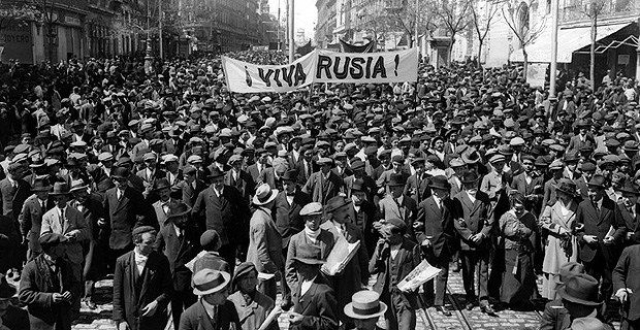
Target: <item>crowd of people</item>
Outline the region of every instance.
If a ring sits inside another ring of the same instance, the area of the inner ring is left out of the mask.
[[[449,272],[462,272],[465,294],[463,307],[497,317],[501,309],[533,310],[534,302],[547,301],[540,329],[612,329],[611,321],[620,318],[623,329],[640,329],[640,278],[631,275],[640,269],[640,153],[640,109],[635,81],[618,75],[594,90],[586,83],[564,83],[557,97],[526,84],[518,67],[480,68],[470,63],[455,63],[437,68],[421,62],[418,81],[401,84],[321,84],[300,92],[281,94],[235,94],[227,91],[219,57],[155,63],[149,75],[142,60],[95,60],[33,66],[14,63],[1,66],[0,143],[3,149],[0,176],[0,274],[0,329],[71,329],[82,307],[95,308],[95,281],[113,278],[113,319],[119,330],[162,329],[170,321],[176,329],[278,329],[277,313],[286,310],[291,329],[416,329],[416,309],[434,306],[437,312],[451,316],[446,300]],[[424,260],[441,271],[418,290],[401,290],[397,285]],[[281,53],[245,52],[230,55],[253,63],[275,64],[287,61]],[[326,262],[332,252],[351,246],[357,249],[349,261],[330,268]],[[281,293],[283,301],[276,306],[276,294]]]

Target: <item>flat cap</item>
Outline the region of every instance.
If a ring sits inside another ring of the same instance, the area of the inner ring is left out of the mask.
[[[307,204],[301,209],[299,213],[301,216],[305,216],[320,215],[323,213],[323,209],[322,204],[321,204],[317,202],[313,202]]]

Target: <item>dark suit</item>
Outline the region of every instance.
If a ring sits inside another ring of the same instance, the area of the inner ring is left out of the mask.
[[[462,272],[465,291],[468,298],[475,297],[475,290],[474,286],[475,280],[476,266],[479,262],[478,275],[478,293],[481,300],[487,298],[488,294],[487,290],[490,247],[490,234],[492,230],[494,221],[493,212],[489,198],[487,194],[479,191],[475,195],[476,200],[472,202],[467,191],[463,191],[454,196],[453,201],[454,208],[457,209],[458,218],[454,220],[454,225],[460,238],[460,242],[462,265]],[[479,233],[483,234],[483,240],[477,245],[470,240],[470,237]]]
[[[0,216],[0,252],[0,273],[4,275],[8,269],[15,268],[19,268],[24,260],[23,251],[20,246],[21,240],[21,236],[16,222],[10,218],[5,216]]]
[[[640,245],[636,244],[625,248],[614,269],[612,276],[614,292],[625,288],[630,289],[633,293],[628,296],[628,303],[621,316],[632,323],[637,327],[640,323],[640,276],[637,275],[640,273]]]
[[[312,174],[318,170],[317,165],[312,161],[307,163],[304,159],[300,159],[296,165],[295,168],[298,174],[298,178],[297,183],[301,185],[305,185],[308,181]]]
[[[351,214],[351,218],[354,225],[362,231],[364,243],[362,242],[365,246],[370,258],[375,248],[379,235],[378,231],[374,228],[373,224],[379,220],[379,215],[378,210],[373,203],[363,200],[357,212],[353,201],[349,207]]]
[[[207,188],[207,185],[201,180],[195,178],[195,188],[192,183],[187,183],[189,182],[183,181],[179,182],[177,186],[182,192],[182,201],[191,207],[194,205],[200,192]]]
[[[220,255],[227,261],[233,270],[235,264],[236,246],[243,246],[248,243],[249,222],[250,218],[250,210],[247,202],[238,190],[233,187],[224,185],[222,194],[219,198],[212,186],[204,190],[199,194],[192,211],[195,219],[199,220],[200,226],[207,230],[212,229],[216,230],[220,236],[222,246],[219,251]]]
[[[420,247],[415,243],[403,237],[403,241],[395,258],[391,258],[389,243],[379,244],[377,245],[369,264],[369,270],[371,274],[377,274],[376,281],[372,289],[381,295],[381,301],[385,302],[388,306],[388,310],[385,314],[389,330],[408,330],[415,329],[416,325],[416,317],[415,310],[417,306],[416,294],[412,293],[404,293],[397,288],[398,283],[408,275],[420,262]]]
[[[185,265],[195,257],[200,250],[199,241],[200,233],[196,226],[191,225],[187,225],[183,231],[182,235],[178,236],[173,223],[169,221],[161,228],[159,233],[156,238],[156,248],[158,252],[162,252],[168,258],[171,273],[174,292],[171,301],[174,326],[178,328],[181,312],[196,301],[196,297],[192,293],[191,285],[192,272]]]
[[[0,203],[2,206],[2,215],[9,217],[17,223],[19,214],[25,201],[31,194],[31,187],[27,182],[21,179],[15,180],[17,186],[14,188],[8,178],[0,180]]]
[[[265,183],[269,185],[272,189],[277,189],[282,190],[283,188],[281,182],[276,176],[275,172],[275,168],[271,167],[269,167],[262,171],[258,178],[257,185],[259,185]]]
[[[312,174],[302,190],[310,194],[311,194],[313,201],[323,204],[333,197],[337,196],[343,189],[344,183],[343,179],[332,171],[329,172],[326,179],[324,175],[321,171],[319,171]]]
[[[434,304],[438,306],[444,305],[444,299],[447,285],[449,264],[453,250],[452,244],[455,244],[455,232],[454,221],[457,209],[453,206],[453,200],[449,198],[441,200],[442,210],[437,204],[433,195],[419,204],[418,209],[416,234],[419,245],[425,240],[429,239],[431,243],[431,248],[426,251],[427,260],[434,266],[442,269],[434,281],[436,282],[435,289],[435,297]],[[430,281],[425,284],[425,293],[429,298],[433,293],[433,282]]]
[[[71,329],[72,309],[72,305],[66,302],[53,304],[52,299],[52,294],[55,293],[73,292],[72,288],[77,287],[80,283],[80,278],[74,277],[70,266],[61,258],[55,263],[57,270],[53,270],[42,254],[26,264],[22,272],[20,283],[19,300],[28,307],[30,323],[30,329],[35,330],[58,330]]]
[[[312,202],[310,195],[301,191],[300,189],[296,189],[291,205],[287,199],[287,195],[285,191],[281,191],[276,198],[275,203],[275,219],[277,227],[282,237],[282,248],[286,250],[291,236],[303,230],[305,225],[305,221],[299,214],[300,210],[307,204]]]
[[[624,236],[624,246],[627,246],[640,243],[640,204],[636,204],[632,207],[635,209],[635,214],[631,211],[625,206],[619,204],[621,216],[625,224],[626,232]],[[629,236],[629,238],[626,237]]]
[[[415,173],[409,177],[405,186],[404,194],[411,197],[414,201],[418,204],[431,195],[431,191],[428,186],[429,182],[429,174],[423,174],[419,179]]]
[[[250,195],[251,197],[255,192],[256,184],[255,182],[249,173],[242,170],[239,171],[237,180],[233,178],[233,174],[234,170],[233,169],[226,172],[224,178],[224,185],[235,187],[248,201]]]
[[[133,245],[131,231],[136,227],[142,225],[149,225],[158,228],[158,224],[155,218],[155,213],[151,207],[144,199],[142,194],[127,186],[119,201],[117,194],[117,188],[110,189],[106,192],[103,204],[107,217],[107,222],[110,227],[110,232],[109,245],[112,250],[130,250]]]
[[[259,182],[259,178],[260,174],[266,170],[266,169],[271,167],[271,165],[265,164],[262,165],[262,169],[260,170],[258,169],[258,165],[257,163],[251,165],[247,167],[246,171],[250,174],[253,180],[253,182]]]
[[[363,181],[363,186],[367,188],[366,194],[368,202],[374,202],[373,198],[377,191],[376,182],[369,176],[365,175],[359,179]],[[354,181],[359,180],[353,175],[344,178],[345,193],[348,198],[351,198],[352,194],[352,189]]]
[[[153,252],[149,255],[142,274],[138,273],[134,252],[130,251],[117,259],[115,268],[113,284],[113,306],[112,319],[117,322],[127,322],[131,330],[156,329],[163,329],[167,321],[165,309],[171,298],[173,291],[169,263],[166,257],[159,253]],[[154,300],[158,301],[158,308],[153,316],[142,317],[139,311]]]
[[[583,231],[578,234],[579,254],[579,258],[585,266],[585,271],[599,280],[602,276],[602,281],[601,292],[604,297],[609,297],[612,292],[611,272],[615,265],[614,247],[603,244],[603,240],[612,226],[615,230],[613,236],[615,242],[621,242],[623,236],[626,230],[619,208],[614,202],[605,195],[602,198],[602,208],[599,212],[594,204],[588,199],[581,202],[578,206],[576,213],[576,223],[584,225]],[[598,242],[592,245],[587,244],[583,239],[583,235],[593,235],[597,237]]]
[[[230,330],[233,323],[233,329],[237,330],[242,329],[237,312],[234,305],[230,300],[225,300],[224,305],[218,306],[218,312],[213,321],[208,315],[201,301],[198,301],[191,306],[183,313],[178,330]]]
[[[27,253],[27,260],[32,260],[42,251],[38,241],[40,234],[43,214],[54,205],[49,200],[45,201],[45,208],[42,207],[38,198],[34,194],[24,202],[22,211],[19,216],[19,220],[21,233],[28,241],[29,247]]]
[[[323,281],[322,276],[319,274],[308,290],[302,295],[299,287],[297,293],[298,299],[293,308],[293,311],[304,316],[302,322],[296,325],[290,325],[290,330],[334,330],[339,329],[337,307],[337,303],[333,289]]]
[[[320,229],[321,231],[315,243],[310,240],[304,231],[298,233],[292,236],[290,240],[285,263],[285,273],[287,283],[292,292],[294,303],[298,298],[297,294],[299,291],[299,283],[297,274],[293,259],[295,257],[304,257],[317,258],[325,260],[334,246],[335,242],[333,234],[326,230]]]
[[[387,195],[386,197],[380,200],[378,204],[381,218],[384,219],[388,219],[395,218],[403,220],[407,226],[407,232],[404,236],[412,240],[415,240],[414,228],[414,224],[417,220],[418,212],[418,204],[406,195],[403,195],[402,202],[397,202],[391,195]]]

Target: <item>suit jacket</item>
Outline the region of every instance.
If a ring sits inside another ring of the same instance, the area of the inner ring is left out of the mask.
[[[154,329],[164,328],[166,322],[165,309],[170,300],[173,293],[169,262],[165,256],[154,251],[149,255],[142,274],[138,273],[134,252],[130,251],[117,259],[115,267],[113,285],[113,306],[112,319],[117,322],[126,321],[131,330]],[[142,317],[139,311],[154,300],[158,301],[159,306],[154,316]]]
[[[218,197],[212,186],[202,191],[198,196],[192,210],[194,216],[200,220],[201,227],[208,229],[215,229],[220,235],[221,241],[223,246],[232,242],[236,244],[241,244],[248,241],[250,210],[247,202],[238,190],[233,187],[224,185],[222,195]]]
[[[237,291],[229,296],[228,300],[234,304],[242,329],[258,329],[265,320],[269,313],[274,309],[275,303],[271,298],[256,290],[254,300],[248,305],[241,291]],[[278,321],[274,320],[267,328],[269,330],[279,330]]]
[[[366,193],[368,201],[373,202],[373,196],[377,193],[377,189],[375,181],[368,175],[364,175],[361,179],[363,183],[367,190]],[[354,175],[350,175],[345,178],[344,179],[345,192],[347,197],[351,198],[352,194],[352,190],[353,184],[356,179]]]
[[[623,251],[612,273],[612,279],[614,288],[614,292],[625,288],[630,289],[633,293],[629,295],[628,309],[623,312],[623,317],[632,321],[636,321],[640,319],[640,276],[636,275],[640,273],[640,245],[637,244],[626,247]]]
[[[183,234],[179,236],[176,233],[175,227],[172,222],[167,222],[161,229],[156,238],[156,250],[163,253],[168,258],[174,289],[177,292],[183,292],[190,291],[190,284],[192,273],[185,265],[195,258],[200,250],[200,246],[199,242],[200,232],[195,226],[187,225],[183,231]]]
[[[248,172],[242,170],[239,172],[239,176],[237,180],[233,178],[232,174],[233,170],[230,170],[225,173],[224,178],[224,184],[226,185],[235,187],[241,194],[247,198],[255,193],[256,183]],[[272,186],[272,189],[275,189],[275,186]]]
[[[297,296],[300,297],[293,307],[293,311],[304,316],[303,321],[299,324],[290,326],[290,330],[335,330],[339,328],[338,320],[337,301],[335,297],[335,293],[331,287],[324,282],[321,275],[316,277],[310,288],[302,295],[299,287],[297,290]]]
[[[411,197],[416,203],[416,205],[418,204],[431,195],[431,191],[428,185],[429,183],[428,174],[423,174],[421,179],[419,181],[416,174],[414,174],[409,177],[405,186],[404,194]]]
[[[292,236],[289,243],[285,267],[286,280],[291,290],[294,301],[297,297],[298,287],[298,279],[293,259],[295,257],[309,257],[318,258],[325,260],[334,246],[335,242],[333,234],[326,230],[320,228],[320,232],[315,243],[310,240],[304,231],[298,233]]]
[[[384,219],[396,218],[404,220],[407,226],[407,232],[405,236],[411,240],[415,240],[414,228],[414,224],[417,219],[418,213],[418,204],[406,195],[404,195],[400,208],[392,196],[388,195],[386,197],[379,201],[380,217]]]
[[[273,274],[283,268],[284,264],[282,249],[282,238],[272,217],[264,208],[259,207],[255,211],[250,221],[249,240],[249,245],[246,260],[253,263],[257,267],[258,272],[269,273]]]
[[[626,232],[623,239],[624,241],[624,245],[626,246],[640,243],[640,204],[636,204],[633,206],[635,209],[635,215],[627,209],[626,206],[619,204],[620,212],[622,218],[626,228]],[[629,239],[626,235],[630,235]]]
[[[493,210],[488,195],[480,191],[476,192],[476,199],[473,203],[466,191],[462,191],[453,197],[453,207],[457,209],[458,218],[454,220],[454,225],[460,237],[461,247],[462,250],[474,250],[480,247],[488,247],[489,239],[494,223]],[[475,245],[469,238],[476,233],[482,233],[484,238],[480,246]]]
[[[17,185],[14,189],[8,178],[0,179],[0,203],[2,206],[2,215],[7,216],[17,222],[19,214],[25,201],[31,194],[31,187],[27,182],[21,179],[15,180]]]
[[[48,211],[43,215],[40,235],[47,233],[55,233],[67,236],[72,232],[76,232],[72,236],[73,238],[64,243],[65,249],[65,254],[69,261],[75,264],[80,264],[84,261],[83,248],[82,243],[91,240],[91,232],[86,223],[83,215],[75,208],[67,206],[64,211],[64,215],[65,219],[60,219],[59,209],[55,207]]]
[[[193,207],[200,192],[207,188],[207,186],[204,181],[195,178],[195,187],[191,184],[185,181],[178,182],[177,188],[181,190],[182,194],[182,201],[191,207]]]
[[[227,300],[223,305],[219,306],[219,311],[214,321],[208,315],[201,301],[198,301],[185,310],[182,314],[178,330],[217,330],[242,329],[237,312],[234,305],[231,301]],[[233,324],[233,328],[231,328],[231,324]]]
[[[564,306],[560,298],[546,303],[541,322],[539,330],[563,330],[567,329],[571,327],[571,319],[569,314],[567,310]]]
[[[539,194],[543,193],[542,189],[544,185],[544,177],[540,176],[532,178],[531,183],[527,184],[524,172],[513,177],[510,187],[513,189],[518,191],[525,196],[533,194]]]
[[[5,274],[8,269],[21,267],[23,259],[24,258],[18,254],[24,252],[20,250],[21,236],[17,225],[13,219],[4,216],[0,216],[0,252],[0,273]]]
[[[602,209],[598,212],[590,199],[585,200],[580,203],[576,212],[576,223],[584,225],[583,231],[578,234],[578,241],[580,246],[579,255],[581,261],[590,262],[595,258],[597,253],[601,252],[606,260],[611,263],[615,262],[612,249],[604,244],[603,240],[612,226],[615,230],[613,237],[615,242],[620,242],[626,230],[619,208],[612,200],[603,195],[602,205]],[[589,245],[584,242],[583,237],[585,235],[595,235],[599,241],[594,245]],[[609,264],[610,269],[614,267],[614,264]]]
[[[290,237],[304,229],[305,221],[300,215],[300,211],[304,206],[312,201],[311,196],[297,188],[291,204],[290,205],[287,199],[286,191],[281,191],[276,198],[275,203],[275,217],[276,225],[282,237],[282,248],[286,249],[288,245]]]
[[[158,200],[151,205],[154,211],[158,224],[158,228],[162,228],[164,226],[167,219],[167,213],[165,213],[165,208],[164,210],[163,205],[164,203],[160,200]],[[166,202],[168,206],[172,203],[177,202],[172,198],[171,198]]]
[[[146,169],[137,172],[136,175],[138,177],[143,181],[143,184],[145,188],[153,187],[155,183],[156,180],[167,177],[167,175],[165,171],[158,169],[157,169],[150,175],[147,171]]]
[[[443,257],[447,261],[453,251],[451,246],[454,242],[455,234],[454,220],[460,216],[457,213],[452,199],[448,198],[441,201],[442,205],[442,210],[438,207],[433,195],[418,205],[417,226],[417,238],[418,242],[422,242],[429,237],[432,244],[433,255],[437,258]]]
[[[303,188],[304,191],[312,195],[312,201],[323,204],[333,197],[337,196],[343,189],[344,180],[332,171],[329,172],[327,179],[325,179],[321,171],[319,171],[312,174]]]
[[[129,187],[126,187],[123,194],[122,198],[118,200],[116,188],[109,189],[106,193],[103,203],[110,229],[109,245],[111,249],[121,250],[122,249],[130,248],[133,244],[131,235],[133,228],[142,225],[149,225],[158,228],[158,224],[153,210],[144,199],[141,193]]]
[[[296,170],[298,174],[298,178],[297,183],[301,185],[305,185],[309,180],[309,179],[313,173],[319,170],[319,169],[315,163],[315,162],[311,161],[309,164],[311,168],[310,174],[309,171],[305,162],[302,158],[296,163],[295,170]]]
[[[21,213],[20,214],[18,219],[20,224],[20,231],[23,237],[27,238],[29,246],[28,259],[29,260],[33,259],[38,254],[42,251],[38,240],[41,230],[42,218],[46,211],[52,207],[53,203],[47,200],[44,209],[41,205],[36,195],[31,195],[25,202]]]
[[[53,293],[64,293],[65,291],[74,292],[74,288],[80,284],[80,279],[74,277],[70,265],[66,263],[63,259],[59,259],[56,263],[58,269],[55,273],[48,264],[43,255],[41,254],[33,260],[27,263],[21,274],[19,300],[26,305],[29,313],[30,329],[35,330],[46,330],[71,329],[72,304],[65,303],[53,304],[52,299]]]
[[[261,173],[258,169],[258,163],[248,166],[246,171],[250,174],[253,180],[253,182],[257,182],[259,181],[259,177]],[[268,164],[264,164],[263,167],[262,171],[263,173],[266,169],[271,167],[272,166]]]

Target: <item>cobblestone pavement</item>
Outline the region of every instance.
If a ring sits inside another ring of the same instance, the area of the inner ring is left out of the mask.
[[[464,291],[460,273],[450,272],[449,284],[448,307],[454,314],[450,317],[444,316],[431,307],[424,310],[418,310],[416,330],[477,330],[504,330],[517,329],[530,330],[537,329],[541,315],[536,311],[517,311],[505,310],[497,312],[498,317],[492,317],[480,312],[477,307],[470,311],[466,310],[463,303]],[[110,319],[112,309],[111,300],[112,280],[103,280],[97,284],[96,296],[98,305],[97,310],[90,310],[83,305],[80,320],[73,326],[74,330],[86,329],[99,330],[110,330],[116,328]],[[285,312],[279,319],[280,329],[288,329],[288,316]],[[614,322],[615,327],[619,329],[619,324]],[[166,330],[174,328],[171,326]],[[280,299],[278,294],[278,304]]]

